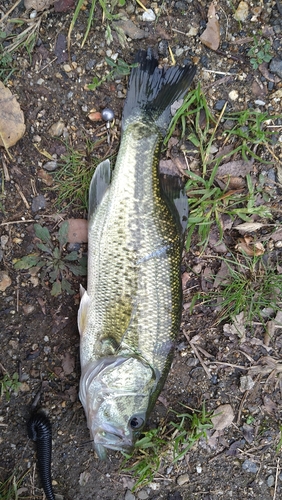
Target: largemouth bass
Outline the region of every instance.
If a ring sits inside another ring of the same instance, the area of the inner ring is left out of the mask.
[[[112,177],[109,160],[104,161],[96,169],[89,188],[88,241],[88,275],[87,292],[82,288],[78,324],[81,337],[80,348],[81,375],[79,396],[84,408],[96,452],[101,459],[106,457],[106,448],[128,452],[133,446],[136,438],[144,426],[165,381],[172,361],[175,339],[179,330],[182,304],[182,293],[180,277],[180,267],[183,239],[183,223],[188,210],[187,197],[178,191],[177,195],[169,189],[163,190],[160,182],[158,170],[160,148],[171,118],[170,110],[172,103],[184,96],[195,74],[195,66],[173,67],[166,70],[158,68],[158,61],[150,52],[140,51],[136,59],[138,66],[132,69],[122,119],[122,138]]]

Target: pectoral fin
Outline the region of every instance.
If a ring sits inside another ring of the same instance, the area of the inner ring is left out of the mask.
[[[99,164],[96,168],[91,181],[89,189],[89,197],[88,218],[89,220],[101,202],[110,184],[111,178],[111,174],[110,161],[107,159]]]
[[[188,199],[184,189],[184,185],[179,177],[170,175],[160,174],[160,184],[165,198],[172,212],[181,235],[183,235],[187,227],[188,217],[189,212]]]
[[[86,324],[87,314],[88,308],[90,304],[90,300],[89,295],[88,295],[86,290],[80,284],[80,294],[81,298],[80,305],[78,312],[78,327],[80,335],[82,336],[85,330]]]

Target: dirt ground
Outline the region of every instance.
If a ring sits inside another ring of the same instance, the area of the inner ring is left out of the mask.
[[[106,463],[99,462],[92,449],[83,409],[78,399],[79,366],[79,338],[76,321],[79,298],[79,283],[85,284],[85,278],[71,277],[71,285],[76,294],[52,297],[48,281],[44,285],[25,271],[15,271],[13,260],[35,251],[34,222],[47,226],[53,238],[62,220],[87,218],[86,211],[67,204],[57,208],[52,173],[43,168],[48,159],[41,152],[45,150],[59,160],[67,152],[65,140],[84,155],[87,165],[92,163],[87,151],[87,141],[95,141],[101,132],[104,139],[94,152],[97,157],[111,156],[118,147],[121,116],[127,82],[125,77],[106,82],[92,92],[87,87],[95,76],[102,77],[106,71],[105,56],[116,55],[130,64],[138,48],[153,47],[163,60],[170,60],[167,46],[171,48],[178,65],[191,60],[199,65],[194,85],[200,82],[212,110],[220,107],[219,100],[227,100],[231,111],[252,107],[273,114],[281,111],[280,98],[273,98],[274,92],[282,88],[282,5],[280,0],[247,1],[248,15],[240,23],[233,18],[239,2],[220,1],[216,7],[220,28],[220,46],[212,51],[199,40],[206,27],[208,2],[188,1],[143,2],[158,14],[154,22],[142,21],[143,10],[133,1],[124,5],[126,42],[123,48],[114,29],[112,42],[107,46],[100,5],[96,6],[94,22],[85,45],[81,48],[90,6],[89,1],[81,12],[72,33],[69,59],[66,47],[66,39],[73,11],[57,12],[52,8],[42,17],[36,44],[30,55],[23,47],[14,54],[13,66],[17,69],[5,83],[16,96],[25,116],[26,131],[23,137],[11,150],[11,159],[1,147],[1,240],[0,265],[12,282],[0,292],[1,342],[1,375],[18,373],[22,383],[19,392],[12,392],[9,401],[3,393],[0,403],[1,482],[12,476],[22,479],[18,494],[8,498],[44,499],[37,472],[35,447],[27,437],[26,423],[36,396],[40,390],[40,406],[45,409],[52,423],[53,435],[52,475],[56,494],[66,500],[132,500],[136,499],[201,500],[234,499],[277,500],[282,497],[281,451],[277,451],[281,430],[281,389],[280,382],[282,349],[281,330],[277,329],[273,338],[267,344],[263,329],[257,324],[241,342],[239,336],[226,331],[223,324],[216,321],[216,313],[212,307],[201,305],[190,314],[189,307],[194,291],[199,291],[204,282],[206,268],[219,269],[219,253],[209,244],[203,257],[194,243],[184,256],[182,265],[184,296],[183,317],[174,361],[163,392],[150,419],[149,425],[157,426],[169,407],[181,412],[181,403],[200,410],[205,400],[207,411],[214,411],[222,405],[229,404],[234,412],[234,421],[222,429],[209,431],[207,440],[199,440],[180,463],[164,466],[149,485],[134,493],[130,491],[134,482],[129,474],[120,473],[121,455],[113,452]],[[269,71],[269,61],[255,70],[248,55],[254,35],[258,37],[259,45],[270,39],[272,56],[279,68]],[[277,164],[253,164],[253,174],[276,178],[270,206],[281,207],[281,196],[276,167],[282,161],[281,150],[277,147]],[[100,111],[107,106],[114,110],[116,118],[111,144],[107,144],[104,123],[88,120],[90,110]],[[264,367],[267,355],[278,363],[268,371],[248,372],[252,365]],[[86,244],[70,243],[67,249],[86,253]],[[17,18],[24,15],[23,1],[9,16]],[[2,17],[15,2],[3,0],[0,9]],[[227,231],[223,242],[235,246],[235,234]],[[276,209],[271,223],[279,228],[281,214]],[[275,256],[281,266],[281,246],[275,245]],[[59,138],[50,127],[55,124],[62,127]],[[250,375],[253,384],[244,386],[245,375]]]

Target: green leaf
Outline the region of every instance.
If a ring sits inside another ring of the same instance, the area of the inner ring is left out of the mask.
[[[60,259],[61,257],[61,253],[58,247],[55,247],[53,253],[54,260],[55,259]]]
[[[41,250],[49,254],[52,254],[52,249],[49,248],[46,244],[42,243],[36,243],[36,245],[40,251]]]
[[[60,244],[61,248],[62,247],[67,243],[67,238],[69,226],[69,222],[68,221],[64,221],[61,225],[58,234],[58,240]]]
[[[67,293],[71,295],[75,293],[71,287],[70,283],[65,279],[63,278],[61,283],[62,285],[62,290],[67,292]]]
[[[99,78],[98,77],[94,77],[91,84],[88,85],[89,90],[94,90],[100,86],[103,82],[103,80],[99,80]]]
[[[74,261],[78,260],[79,256],[78,258],[78,253],[75,251],[70,252],[72,253],[67,254],[64,258],[64,260],[70,261]]]
[[[32,267],[36,266],[40,260],[40,255],[38,254],[30,254],[23,257],[14,264],[15,269],[29,269]]]
[[[58,275],[58,271],[57,270],[53,270],[48,273],[49,275],[49,277],[51,282],[55,282],[57,279]]]
[[[76,276],[82,276],[86,275],[86,270],[83,266],[79,265],[69,264],[68,262],[67,266],[70,271]]]
[[[51,295],[54,296],[59,296],[57,295],[61,294],[62,290],[61,283],[60,281],[56,281],[55,283],[54,281],[51,291]]]
[[[49,231],[45,226],[43,227],[39,224],[35,223],[37,224],[34,224],[34,228],[36,236],[44,243],[51,243],[51,237]]]
[[[108,65],[112,67],[116,67],[116,62],[112,59],[106,56],[105,55],[105,60]]]

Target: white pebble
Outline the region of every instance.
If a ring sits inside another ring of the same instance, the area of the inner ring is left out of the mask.
[[[236,101],[237,100],[239,95],[237,91],[236,90],[232,90],[228,95],[229,97],[232,101]]]
[[[256,105],[261,106],[265,106],[265,102],[261,100],[257,99],[259,100],[256,100],[254,101]]]
[[[245,1],[241,1],[239,4],[237,9],[234,14],[234,18],[238,21],[244,22],[247,19],[248,15],[249,8],[247,3]]]
[[[147,11],[143,13],[142,18],[143,21],[147,21],[150,22],[155,21],[156,17],[155,14],[152,9],[147,9]]]

